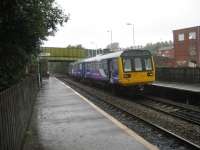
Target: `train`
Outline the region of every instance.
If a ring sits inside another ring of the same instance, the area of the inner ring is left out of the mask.
[[[87,80],[91,82],[100,83],[102,83],[106,85],[111,85],[115,87],[117,86],[124,87],[140,87],[151,83],[156,80],[155,79],[155,66],[154,62],[153,57],[149,51],[148,50],[134,49],[127,49],[122,51],[118,51],[106,54],[98,55],[94,57],[84,59],[70,64],[68,72],[70,76],[80,80]]]

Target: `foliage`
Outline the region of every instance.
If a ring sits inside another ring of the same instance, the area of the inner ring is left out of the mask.
[[[80,44],[73,46],[74,45],[69,45],[65,48],[74,49],[86,49]]]
[[[110,49],[115,50],[119,49],[119,43],[118,42],[114,42],[112,43],[108,45],[107,45],[106,49]]]
[[[24,75],[24,71],[27,63],[31,60],[32,55],[37,55],[39,51],[39,48],[43,40],[46,40],[46,37],[53,34],[57,29],[57,24],[61,25],[68,20],[68,18],[54,1],[56,0],[1,0],[0,3],[0,64],[0,88],[4,88],[18,81]]]
[[[163,42],[152,43],[148,43],[141,49],[146,49],[151,51],[153,55],[154,54],[155,54],[157,50],[161,49],[162,48],[169,47],[173,47],[173,42],[171,41],[167,41]]]

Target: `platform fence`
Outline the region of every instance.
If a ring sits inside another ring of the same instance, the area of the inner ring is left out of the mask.
[[[21,148],[25,133],[26,130],[30,121],[33,106],[36,96],[38,89],[38,81],[36,76],[29,76],[24,79],[24,80],[10,88],[5,90],[0,93],[0,150],[20,150]]]
[[[161,81],[173,82],[190,83],[200,83],[200,68],[190,68],[186,67],[184,68],[156,68],[156,80]]]

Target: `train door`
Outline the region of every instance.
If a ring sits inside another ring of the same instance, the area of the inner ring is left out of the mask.
[[[114,60],[110,59],[108,61],[108,71],[109,79],[109,83],[113,84],[112,83],[114,82],[113,77],[113,70],[114,72],[113,68],[114,70],[113,61]]]
[[[84,63],[82,63],[82,78],[85,78],[85,73],[86,71],[85,72],[86,66],[85,68],[86,64]]]

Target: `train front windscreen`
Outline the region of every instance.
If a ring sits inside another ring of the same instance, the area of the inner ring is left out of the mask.
[[[153,67],[151,57],[124,57],[126,58],[122,58],[123,62],[123,66],[124,72],[142,71],[149,71],[153,70]]]

